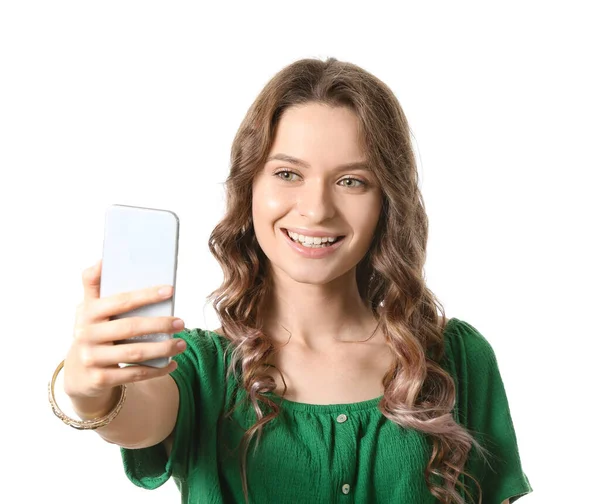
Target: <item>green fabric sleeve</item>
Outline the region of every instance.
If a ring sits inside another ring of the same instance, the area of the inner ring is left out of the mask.
[[[477,329],[466,322],[457,319],[447,339],[447,349],[453,362],[453,370],[457,391],[456,415],[458,419],[484,448],[490,451],[487,462],[472,448],[464,470],[475,477],[481,486],[483,504],[500,504],[506,499],[513,503],[520,497],[532,491],[529,481],[522,468],[515,431],[510,412],[507,396],[493,348]],[[463,479],[474,499],[478,496],[477,487],[469,477]]]
[[[179,408],[175,427],[172,449],[169,457],[162,443],[147,448],[137,449],[120,448],[126,476],[137,486],[147,489],[154,489],[162,485],[173,475],[179,490],[185,492],[191,462],[197,457],[203,443],[209,443],[205,436],[215,432],[217,420],[224,403],[225,380],[222,349],[216,334],[206,331],[186,329],[173,337],[182,338],[187,342],[186,350],[172,359],[177,361],[178,367],[171,375],[176,383],[179,393]]]

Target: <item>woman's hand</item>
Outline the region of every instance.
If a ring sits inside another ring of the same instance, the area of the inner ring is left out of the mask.
[[[110,410],[115,397],[116,388],[123,384],[142,381],[167,375],[176,369],[176,361],[163,368],[156,368],[140,365],[120,368],[118,363],[137,363],[152,359],[175,356],[185,350],[185,342],[179,338],[158,342],[137,342],[114,345],[114,342],[135,336],[153,333],[175,333],[183,330],[184,322],[175,317],[129,317],[110,321],[111,316],[124,313],[142,306],[163,301],[172,296],[172,288],[168,286],[166,291],[159,291],[160,286],[100,298],[101,260],[95,265],[83,271],[82,277],[84,292],[83,302],[77,307],[73,342],[65,359],[64,372],[64,390],[71,399],[76,410],[80,416],[97,415]]]

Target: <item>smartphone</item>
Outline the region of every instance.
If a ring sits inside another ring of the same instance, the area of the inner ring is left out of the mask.
[[[179,232],[179,218],[173,211],[116,204],[106,208],[100,286],[100,297],[166,284],[174,287],[172,298],[157,303],[143,306],[125,313],[112,316],[111,320],[134,316],[173,316],[175,299]],[[154,342],[172,338],[172,333],[154,333],[134,337],[114,343]],[[171,357],[148,360],[139,364],[161,368],[167,366]]]

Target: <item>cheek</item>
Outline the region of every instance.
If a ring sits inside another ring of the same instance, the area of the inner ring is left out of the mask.
[[[375,231],[380,214],[380,200],[373,200],[364,205],[357,205],[348,208],[348,216],[353,228],[366,240],[370,240],[370,238]]]
[[[279,191],[267,184],[259,183],[253,188],[252,211],[254,224],[259,227],[270,226],[276,220],[283,216],[287,211],[290,204],[290,198],[285,196]]]

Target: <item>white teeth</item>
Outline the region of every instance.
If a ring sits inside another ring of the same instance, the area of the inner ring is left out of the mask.
[[[288,235],[295,241],[302,244],[304,246],[311,248],[328,246],[337,240],[335,237],[315,237],[302,235],[288,230],[286,230]]]

